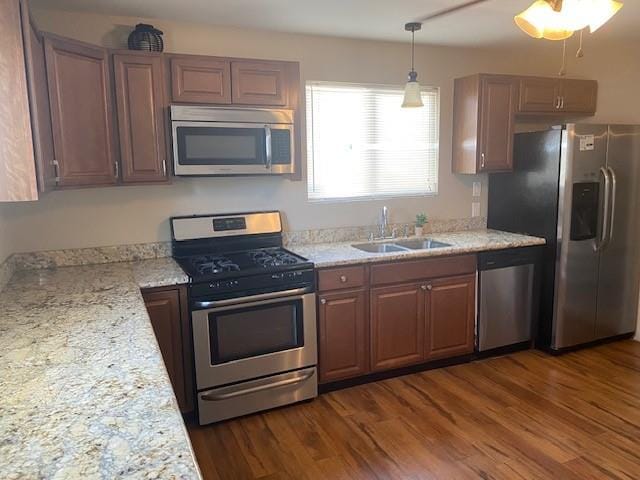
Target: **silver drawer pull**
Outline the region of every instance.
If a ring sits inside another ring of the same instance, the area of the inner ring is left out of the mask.
[[[326,298],[325,300],[324,298],[320,300],[320,303],[324,305],[327,303]]]
[[[227,393],[215,394],[216,393],[202,395],[201,399],[205,401],[220,401],[266,390],[286,386],[303,382],[309,379],[314,375],[315,371],[312,370],[302,375],[288,379],[282,380],[276,382]]]
[[[348,277],[344,275],[341,275],[340,278],[341,283],[346,283],[348,281]]]

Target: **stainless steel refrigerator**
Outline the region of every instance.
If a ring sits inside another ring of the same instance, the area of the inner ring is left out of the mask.
[[[627,335],[636,331],[640,277],[640,126],[571,124],[540,132],[517,134],[514,144],[514,169],[512,173],[490,174],[489,182],[488,227],[545,237],[547,241],[542,269],[542,288],[537,340],[539,346],[558,351],[604,339]]]

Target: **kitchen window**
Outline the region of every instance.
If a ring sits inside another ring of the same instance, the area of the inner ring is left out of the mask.
[[[308,198],[312,201],[341,200],[355,200],[390,197],[437,195],[438,181],[439,137],[439,88],[422,87],[424,108],[404,109],[400,108],[404,92],[402,87],[356,84],[309,82],[306,87],[307,125]]]

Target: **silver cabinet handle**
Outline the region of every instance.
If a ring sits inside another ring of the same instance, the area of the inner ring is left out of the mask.
[[[427,285],[427,290],[431,291],[433,289],[432,285]]]
[[[166,177],[167,175],[167,170],[166,159],[163,159],[162,164],[163,176]]]
[[[340,282],[343,283],[347,283],[348,279],[348,277],[344,275],[341,275],[340,278]]]
[[[201,399],[205,401],[220,401],[262,391],[299,383],[303,382],[311,378],[314,374],[316,370],[312,370],[302,375],[287,379],[267,384],[236,391],[235,392],[215,394],[202,394]]]
[[[481,168],[485,168],[485,153],[481,153]]]
[[[560,109],[564,109],[564,97],[562,96],[561,98]]]
[[[320,300],[320,302],[323,306],[324,305],[327,303],[326,298],[325,300],[324,298]]]
[[[269,125],[264,125],[265,137],[265,151],[266,155],[265,162],[265,167],[270,170],[272,166],[272,134],[271,129]]]
[[[560,100],[561,102],[560,98],[562,97],[558,96],[557,95],[555,105],[555,109],[560,109]]]
[[[422,285],[421,288],[424,292],[425,291],[427,290],[427,286],[426,285]]]
[[[611,242],[613,238],[614,224],[616,213],[616,207],[617,185],[617,177],[614,170],[610,167],[607,167],[611,181],[610,208],[609,229],[608,234],[607,245]]]
[[[119,177],[119,164],[116,160],[116,162],[114,162],[114,175],[117,180]]]

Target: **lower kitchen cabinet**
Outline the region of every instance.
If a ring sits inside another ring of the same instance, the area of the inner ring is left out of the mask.
[[[425,304],[425,296],[420,284],[411,284],[389,287],[376,288],[371,290],[371,366],[374,371],[386,370],[419,363],[424,360]]]
[[[425,360],[431,360],[452,357],[472,353],[474,349],[475,331],[475,275],[463,276],[436,280],[429,282],[426,318],[426,339]]]
[[[187,297],[186,286],[168,289],[151,289],[143,291],[143,296],[148,313],[180,408],[183,413],[191,412],[194,408],[191,331],[187,306]]]
[[[319,373],[319,379],[322,383],[360,376],[369,372],[369,359],[367,291],[361,288],[360,290],[323,294],[319,298],[319,344],[320,348]]]
[[[319,305],[318,314],[320,383],[328,383],[426,363],[431,361],[464,356],[473,353],[475,342],[476,259],[474,255],[463,255],[377,264],[373,266],[359,265],[318,270]]]

